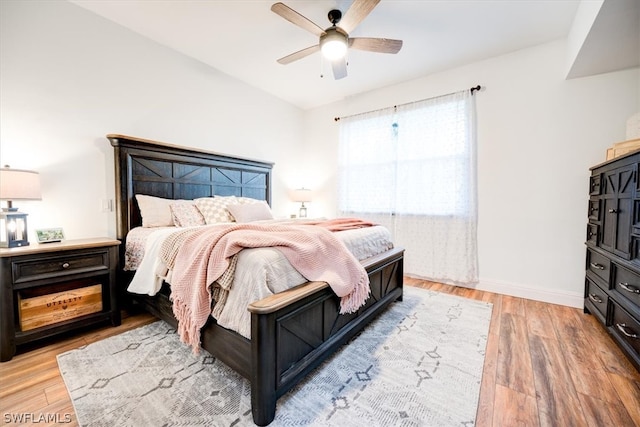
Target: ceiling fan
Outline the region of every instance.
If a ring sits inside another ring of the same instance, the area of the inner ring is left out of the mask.
[[[380,0],[355,0],[343,16],[340,10],[333,9],[327,14],[332,26],[324,30],[307,18],[280,2],[273,4],[271,10],[285,19],[319,37],[319,43],[278,59],[277,62],[284,65],[303,58],[320,50],[325,57],[331,62],[334,78],[341,79],[347,76],[347,69],[346,52],[348,48],[352,48],[366,51],[395,54],[399,52],[402,46],[402,40],[397,40],[381,38],[364,38],[360,37],[350,38],[349,33],[354,30],[367,15],[376,7]]]

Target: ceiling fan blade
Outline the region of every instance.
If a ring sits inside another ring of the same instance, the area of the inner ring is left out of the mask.
[[[347,76],[347,67],[346,58],[342,58],[331,62],[333,63],[332,64],[332,68],[335,81],[343,78]]]
[[[354,30],[361,21],[376,7],[380,0],[355,0],[351,6],[340,20],[339,25],[345,32],[349,33]]]
[[[319,45],[314,45],[291,54],[281,58],[276,61],[279,63],[285,65],[295,61],[301,59],[314,53],[320,49]]]
[[[349,47],[360,50],[382,53],[386,53],[395,54],[399,52],[403,44],[402,40],[398,40],[381,38],[349,38]]]
[[[324,30],[310,20],[284,4],[279,2],[272,5],[271,8],[272,11],[292,23],[308,31],[319,37],[324,34]]]

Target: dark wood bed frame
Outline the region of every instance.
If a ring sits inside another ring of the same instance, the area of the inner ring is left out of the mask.
[[[250,381],[253,422],[259,425],[267,425],[274,419],[277,399],[285,393],[366,326],[371,320],[393,301],[402,300],[403,268],[403,249],[396,248],[382,254],[362,261],[371,281],[371,296],[357,314],[339,315],[339,299],[324,282],[309,282],[251,304],[248,309],[251,313],[251,340],[218,325],[212,317],[202,330],[202,347]],[[134,195],[141,194],[173,199],[191,199],[202,197],[235,195],[265,200],[271,205],[271,177],[273,164],[269,163],[185,148],[168,144],[120,135],[107,135],[115,151],[117,237],[122,241],[120,263],[124,262],[124,251],[127,232],[142,223]],[[176,326],[168,294],[168,287],[164,286],[162,291],[154,297],[128,295],[152,314]],[[119,266],[119,283],[124,292],[132,273],[125,272]]]

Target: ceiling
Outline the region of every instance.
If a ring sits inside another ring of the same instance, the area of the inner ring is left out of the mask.
[[[321,61],[321,55],[317,53],[287,65],[277,64],[276,59],[318,43],[316,36],[290,23],[270,10],[274,1],[252,0],[127,0],[69,0],[80,6],[162,44],[276,96],[303,109],[308,109],[343,99],[353,95],[565,37],[569,34],[580,0],[383,0],[349,36],[356,37],[378,37],[404,40],[402,50],[395,55],[350,50],[348,57],[348,77],[334,81],[329,64]],[[352,0],[283,0],[285,4],[323,28],[331,26],[326,16],[329,10],[336,8],[346,12]]]

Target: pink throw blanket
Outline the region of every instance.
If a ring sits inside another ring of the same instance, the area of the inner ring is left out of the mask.
[[[314,220],[301,222],[300,224],[309,225],[315,225],[323,227],[333,232],[342,231],[373,226],[377,224],[357,218],[335,218],[337,219],[323,220]]]
[[[200,347],[200,332],[211,313],[212,295],[211,286],[226,270],[233,255],[245,248],[276,247],[308,281],[326,281],[337,296],[341,297],[341,313],[352,313],[364,304],[370,293],[368,276],[363,266],[348,250],[341,241],[326,228],[307,225],[237,224],[232,226],[208,227],[186,239],[177,255],[171,283],[174,316],[178,321],[178,331],[183,342],[190,344],[197,353]]]

